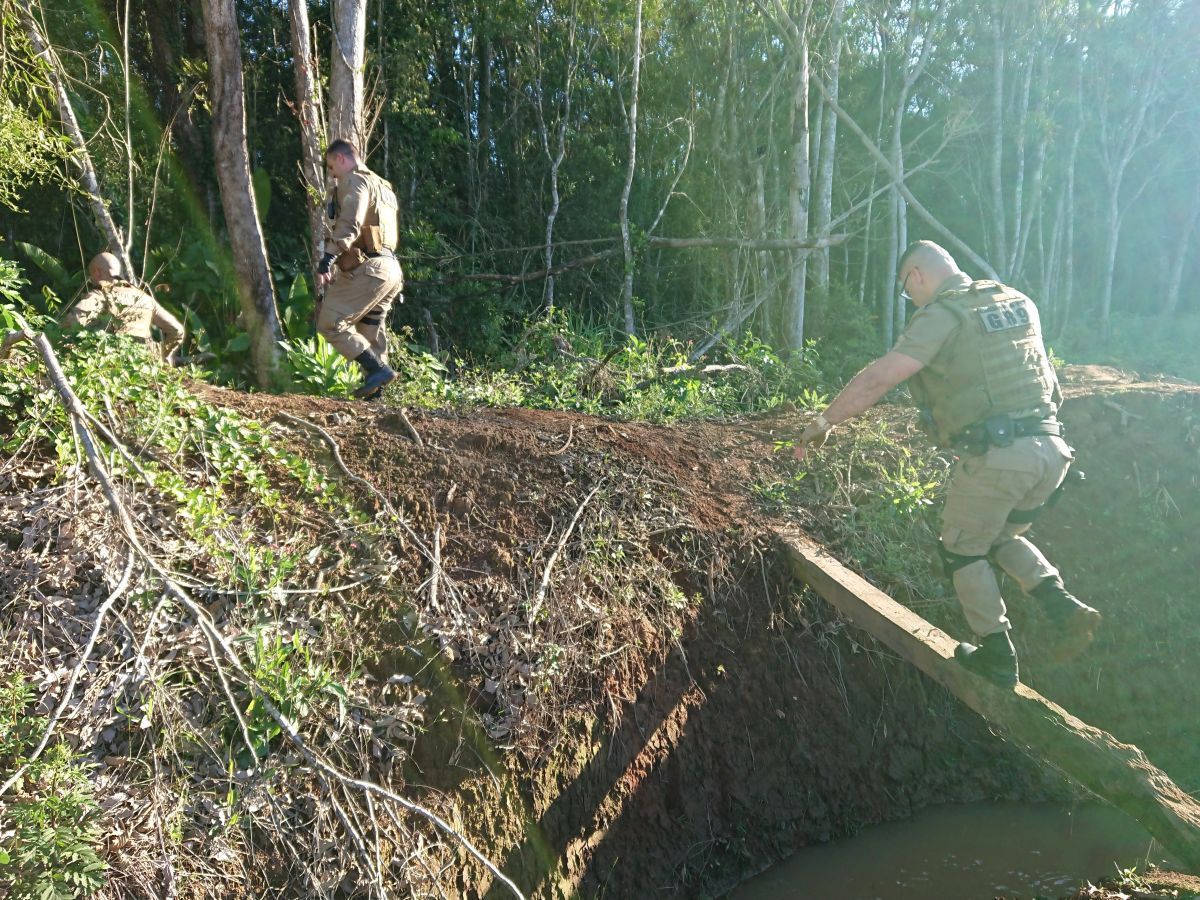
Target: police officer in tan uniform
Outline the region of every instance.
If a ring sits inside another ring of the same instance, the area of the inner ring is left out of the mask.
[[[93,258],[88,267],[89,278],[96,287],[85,295],[67,312],[62,321],[63,327],[81,327],[108,331],[133,337],[148,343],[153,341],[151,327],[157,327],[162,335],[160,349],[162,358],[169,363],[175,361],[175,353],[183,341],[185,332],[182,323],[162,306],[149,294],[121,278],[121,267],[116,255],[103,251]]]
[[[384,387],[398,376],[386,363],[386,316],[391,303],[402,289],[402,274],[395,252],[398,242],[398,204],[391,184],[370,171],[360,160],[355,146],[346,140],[334,140],[326,152],[327,172],[336,181],[324,254],[317,270],[317,284],[327,288],[317,316],[317,331],[343,356],[358,363],[363,368],[364,382],[354,395],[368,400],[380,395]]]
[[[800,436],[795,454],[802,459],[805,446],[821,447],[833,426],[861,414],[900,382],[911,379],[914,396],[930,418],[939,446],[955,448],[959,455],[948,485],[940,544],[941,556],[978,643],[960,643],[955,655],[966,667],[1002,686],[1016,685],[1019,673],[1008,620],[993,565],[997,565],[1025,591],[1043,603],[1059,634],[1062,653],[1081,650],[1091,638],[1101,615],[1066,591],[1058,571],[1023,534],[1062,483],[1074,457],[1056,417],[1062,394],[1044,347],[1038,312],[1030,298],[996,281],[972,281],[940,245],[921,240],[906,250],[897,269],[902,291],[918,308],[892,350],[863,369]]]

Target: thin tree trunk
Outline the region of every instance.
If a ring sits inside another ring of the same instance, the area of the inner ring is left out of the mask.
[[[755,184],[752,211],[752,231],[761,239],[767,239],[766,182],[765,156],[759,152],[754,162],[754,172]],[[758,254],[758,283],[756,293],[755,307],[770,293],[770,269],[771,263],[769,254],[765,251]]]
[[[827,104],[821,106],[821,132],[815,202],[816,213],[815,230],[817,235],[828,234],[832,217],[832,201],[837,129],[837,116]],[[832,15],[831,28],[834,45],[831,57],[828,79],[830,93],[836,102],[839,96],[840,80],[840,60],[843,44],[842,27],[844,0],[836,0]],[[822,299],[828,295],[830,279],[830,259],[828,249],[812,255],[813,284]]]
[[[635,16],[634,47],[631,96],[628,112],[628,164],[619,207],[619,217],[624,257],[624,277],[622,299],[625,333],[631,335],[636,334],[636,323],[634,317],[633,294],[634,261],[628,213],[629,202],[636,162],[637,140],[637,113],[642,51],[641,53],[643,0],[637,0]]]
[[[1022,88],[1015,143],[1016,161],[1016,171],[1013,181],[1013,205],[1012,220],[1014,229],[1011,241],[1009,241],[1010,255],[1007,260],[1001,258],[1001,263],[1006,265],[1006,271],[1002,273],[1006,279],[1012,279],[1016,273],[1019,253],[1024,242],[1023,237],[1023,212],[1026,162],[1027,158],[1026,141],[1026,133],[1029,111],[1029,104],[1035,61],[1031,59],[1026,64],[1026,70]]]
[[[890,347],[895,343],[895,322],[893,312],[894,305],[899,302],[896,298],[895,277],[899,255],[900,233],[899,235],[900,217],[898,206],[901,197],[894,186],[888,193],[888,204],[887,227],[888,245],[887,260],[882,272],[878,273],[880,281],[880,301],[878,306],[882,324],[884,345]]]
[[[124,143],[126,170],[126,219],[130,226],[125,234],[125,256],[129,257],[133,239],[133,227],[135,204],[135,157],[132,138],[131,77],[130,65],[131,61],[129,45],[130,15],[130,0],[124,0],[121,21],[122,53],[122,79]]]
[[[907,245],[907,205],[899,187],[903,183],[905,167],[903,143],[903,125],[911,91],[927,66],[931,53],[933,29],[941,15],[942,3],[937,3],[932,9],[922,35],[919,29],[915,6],[909,12],[905,36],[904,59],[905,69],[900,91],[894,107],[891,140],[892,166],[897,175],[897,183],[893,185],[889,207],[891,227],[887,269],[883,272],[882,302],[885,336],[885,343],[889,346],[893,343],[895,334],[904,329],[904,303],[894,285],[894,278],[900,254]],[[912,68],[907,67],[919,35],[923,38],[920,53]]]
[[[1191,222],[1179,230],[1179,238],[1174,251],[1165,297],[1164,311],[1168,316],[1176,314],[1180,297],[1184,269],[1192,243],[1192,237],[1200,228],[1200,180],[1198,180],[1193,205]]]
[[[811,68],[806,37],[802,28],[797,26],[802,43],[797,52],[799,57],[794,78],[791,109],[792,120],[788,190],[790,229],[793,238],[800,239],[808,234],[811,192],[810,139],[810,116],[809,103]],[[790,261],[785,327],[786,344],[794,351],[803,353],[805,330],[807,253],[796,249]]]
[[[240,52],[239,29],[234,0],[202,0],[210,78],[214,159],[245,325],[250,336],[254,371],[258,384],[264,388],[275,387],[280,379],[278,342],[282,336],[267,252],[253,193],[246,136],[243,72]]]
[[[1075,63],[1074,117],[1070,151],[1067,158],[1065,200],[1065,234],[1063,242],[1063,281],[1061,309],[1057,318],[1055,337],[1061,339],[1069,322],[1073,301],[1075,285],[1074,244],[1075,199],[1074,195],[1076,162],[1082,134],[1083,116],[1083,72],[1085,51],[1083,41],[1083,7],[1080,3],[1077,8],[1076,31],[1078,35]]]
[[[1099,109],[1101,160],[1107,187],[1106,208],[1108,229],[1101,287],[1100,314],[1100,330],[1102,340],[1107,341],[1110,335],[1110,319],[1116,260],[1124,211],[1121,205],[1120,197],[1126,173],[1134,156],[1143,145],[1147,122],[1147,114],[1157,93],[1162,70],[1162,59],[1152,55],[1149,63],[1150,69],[1137,86],[1132,120],[1127,122],[1110,122],[1106,108]]]
[[[993,56],[992,75],[993,79],[992,112],[993,133],[990,175],[992,202],[991,220],[995,243],[989,255],[1003,267],[1007,259],[1007,232],[1003,178],[1004,114],[1004,80],[1005,70],[1004,15],[1007,4],[1004,0],[996,0],[991,15],[993,39]]]
[[[29,5],[14,4],[34,54],[46,61],[46,74],[54,94],[63,129],[72,147],[71,161],[77,169],[81,185],[86,194],[98,229],[104,235],[109,251],[116,255],[127,278],[134,279],[134,271],[128,254],[124,235],[113,219],[101,191],[94,166],[65,85],[61,63],[34,16],[38,8],[36,2]]]
[[[332,138],[351,140],[365,158],[367,152],[365,141],[365,90],[364,85],[366,18],[366,0],[332,0],[332,38],[328,116],[329,132]]]
[[[487,201],[492,135],[492,118],[491,101],[493,77],[494,55],[493,45],[490,39],[485,38],[482,42],[482,55],[479,79],[479,104],[478,108],[479,140],[478,163],[479,203],[478,218]]]
[[[576,52],[576,6],[573,2],[569,13],[567,61],[563,92],[564,98],[557,125],[555,151],[551,153],[548,128],[545,118],[543,106],[544,92],[542,81],[542,61],[540,57],[540,40],[538,47],[539,53],[537,83],[538,111],[543,150],[550,162],[549,176],[551,196],[551,207],[547,213],[545,232],[545,269],[553,274],[554,245],[553,241],[555,225],[561,206],[559,174],[566,150],[566,135],[570,121],[573,79],[578,63]],[[546,279],[543,302],[547,310],[554,309],[556,278],[551,273]]]
[[[1056,202],[1049,249],[1041,255],[1042,263],[1042,276],[1039,300],[1049,315],[1043,314],[1043,320],[1049,326],[1056,327],[1061,306],[1060,299],[1056,294],[1060,278],[1063,238],[1066,227],[1066,214],[1065,193],[1059,193]],[[1055,333],[1051,327],[1047,327],[1047,333]]]
[[[1020,227],[1010,271],[1010,277],[1015,278],[1023,272],[1029,236],[1035,216],[1040,219],[1042,200],[1043,180],[1049,137],[1046,132],[1040,140],[1035,151],[1029,201]]]
[[[308,0],[288,0],[290,27],[295,73],[296,111],[300,126],[301,148],[301,179],[305,191],[311,231],[310,253],[314,267],[323,253],[323,202],[325,195],[325,178],[322,148],[321,108],[316,67],[317,62],[312,42],[307,6]]]

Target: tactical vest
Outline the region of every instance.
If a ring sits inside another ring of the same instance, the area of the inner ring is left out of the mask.
[[[378,219],[379,234],[381,247],[395,251],[399,244],[399,208],[397,199],[391,183],[372,172],[367,174],[371,193],[372,206]]]
[[[357,251],[375,254],[385,250],[395,251],[399,245],[399,208],[397,199],[391,184],[365,167],[360,167],[354,171],[363,178],[367,186],[369,201],[359,234],[347,253],[356,256],[355,268],[362,258]],[[340,188],[334,188],[327,197],[325,238],[331,241],[342,202]],[[339,267],[348,268],[339,261]]]
[[[1056,410],[1057,380],[1045,351],[1037,311],[1031,300],[1015,290],[993,281],[976,281],[966,288],[944,291],[932,302],[953,312],[959,321],[959,329],[948,339],[931,365],[921,370],[914,379],[917,402],[932,416],[938,442],[948,446],[966,428],[998,413],[1052,415]]]
[[[102,308],[100,315],[89,327],[146,340],[152,337],[151,328],[156,305],[152,297],[128,282],[116,282],[97,289]]]

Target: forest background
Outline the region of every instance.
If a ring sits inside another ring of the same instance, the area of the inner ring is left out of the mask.
[[[1200,4],[1194,0],[875,2],[871,0],[487,0],[334,0],[314,3],[280,0],[46,0],[20,5],[4,0],[0,112],[0,253],[7,299],[52,314],[78,294],[89,255],[116,243],[138,276],[189,323],[189,348],[226,380],[270,384],[279,339],[311,350],[313,234],[325,185],[314,163],[328,138],[354,137],[401,198],[406,300],[392,321],[410,340],[482,366],[519,365],[533,323],[549,322],[564,346],[620,347],[631,334],[669,348],[679,361],[736,357],[748,338],[784,356],[813,342],[826,365],[842,376],[892,343],[907,314],[893,275],[899,253],[917,237],[938,240],[975,277],[999,277],[1037,299],[1049,339],[1059,355],[1199,378],[1200,282]],[[97,223],[96,194],[110,211],[116,233]],[[64,99],[78,123],[74,145],[64,124]],[[94,189],[79,166],[84,145],[95,171]]]

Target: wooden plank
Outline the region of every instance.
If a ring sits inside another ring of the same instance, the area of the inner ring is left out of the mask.
[[[1200,872],[1200,804],[1151,763],[1141,750],[1083,722],[1022,683],[1012,690],[997,687],[962,667],[952,656],[957,641],[852,572],[810,539],[795,531],[779,531],[780,543],[796,574],[857,627],[865,631],[945,687],[1030,755],[1047,763],[1098,796],[1137,819],[1179,862],[1194,872]]]

